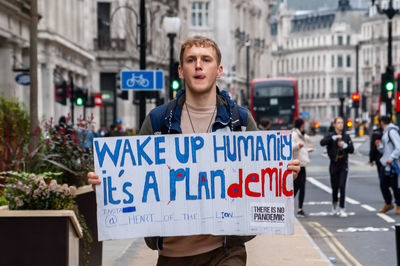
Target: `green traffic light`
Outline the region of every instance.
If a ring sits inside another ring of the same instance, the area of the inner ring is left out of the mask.
[[[394,88],[394,83],[393,82],[390,82],[386,83],[385,87],[387,91],[392,91]]]
[[[173,80],[171,84],[172,90],[178,90],[180,88],[180,84],[178,80]]]
[[[81,106],[83,105],[83,98],[79,97],[76,99],[76,105]]]

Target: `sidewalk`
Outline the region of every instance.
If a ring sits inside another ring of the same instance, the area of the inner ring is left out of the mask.
[[[252,266],[277,265],[330,265],[328,259],[321,253],[319,249],[314,243],[300,223],[295,219],[294,235],[260,235],[246,244],[247,254],[247,265]],[[140,265],[146,266],[156,265],[157,257],[157,252],[147,248],[142,238],[138,239],[134,239],[113,241],[107,241],[103,242],[103,265],[107,266]]]

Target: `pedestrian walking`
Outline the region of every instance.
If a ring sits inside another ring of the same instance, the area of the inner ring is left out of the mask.
[[[354,149],[352,141],[349,135],[344,132],[344,120],[340,117],[336,117],[333,123],[334,131],[327,134],[320,142],[321,146],[327,146],[327,151],[330,161],[329,171],[332,190],[332,214],[342,217],[346,217],[348,216],[345,210],[345,194],[348,171],[348,154],[354,153]],[[340,191],[340,202],[338,197]],[[337,205],[339,200],[339,206]]]
[[[382,154],[380,159],[380,163],[382,164],[380,176],[381,178],[380,187],[384,198],[385,204],[382,209],[380,209],[379,213],[385,213],[394,208],[392,201],[392,196],[389,188],[392,189],[397,207],[396,208],[396,215],[400,215],[400,191],[398,187],[398,175],[393,171],[392,167],[392,163],[396,163],[394,161],[400,157],[400,136],[398,131],[399,129],[398,127],[391,123],[391,116],[381,116],[380,119],[380,124],[383,130],[382,142],[378,140],[375,142],[379,150]]]
[[[371,166],[376,165],[382,196],[385,200],[385,191],[389,190],[389,188],[384,180],[382,168],[383,167],[381,162],[380,161],[381,156],[382,158],[382,154],[378,149],[379,145],[381,141],[383,133],[383,130],[379,123],[379,124],[374,126],[370,139],[370,143],[369,162]],[[386,204],[377,212],[380,213],[385,213],[390,210],[394,208],[393,203],[392,205],[390,201],[390,204]]]
[[[249,111],[235,104],[226,92],[219,90],[216,84],[216,79],[222,75],[221,54],[217,44],[209,38],[200,36],[193,36],[181,44],[180,63],[178,70],[180,78],[184,79],[185,88],[179,92],[174,100],[152,110],[146,118],[139,132],[140,135],[193,133],[197,134],[202,133],[222,131],[257,130],[256,124]],[[225,236],[203,235],[192,235],[190,236],[158,237],[151,237],[145,238],[146,244],[159,252],[158,265],[246,265],[246,252],[244,243],[255,236]],[[294,160],[289,163],[288,169],[294,171],[296,176],[300,169],[300,161]],[[88,184],[100,184],[101,182],[95,173],[88,173]]]
[[[118,118],[119,119],[116,119],[114,127],[112,127],[110,131],[110,135],[111,137],[118,136],[126,136],[126,133],[123,128],[122,124],[122,120]]]
[[[311,141],[309,136],[304,132],[305,124],[303,119],[297,118],[294,122],[294,127],[292,130],[293,156],[293,158],[299,160],[301,168],[299,173],[297,177],[294,182],[294,197],[296,197],[298,191],[299,192],[297,217],[304,217],[305,213],[303,209],[303,204],[305,196],[306,172],[306,167],[310,161],[309,153],[313,151],[315,147]]]

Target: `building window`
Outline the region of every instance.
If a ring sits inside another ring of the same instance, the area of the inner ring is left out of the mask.
[[[334,58],[335,59],[334,55],[332,55],[331,60],[331,67],[334,68],[335,64],[334,60],[335,62]]]
[[[343,95],[343,78],[337,78],[337,91],[339,95]]]
[[[343,67],[343,59],[342,55],[338,55],[337,67],[339,68]]]
[[[335,91],[334,88],[334,78],[331,78],[331,92],[333,93]]]
[[[351,93],[352,92],[351,89],[351,79],[349,76],[346,81],[347,85],[346,83],[347,91],[347,93]]]
[[[195,27],[208,27],[209,25],[209,2],[203,2],[197,1],[192,3],[192,26]]]
[[[322,85],[322,89],[323,87],[322,92],[322,98],[325,98],[325,78],[323,78]]]
[[[347,67],[351,67],[351,56],[349,55],[347,55],[346,60],[346,65]]]
[[[351,43],[351,39],[350,35],[347,35],[347,45],[350,45]]]
[[[342,36],[338,36],[338,45],[341,45],[339,46],[343,45],[343,37]]]

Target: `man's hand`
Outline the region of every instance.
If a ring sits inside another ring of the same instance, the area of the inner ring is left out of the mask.
[[[303,143],[299,143],[299,148],[305,147],[304,146],[304,144]]]
[[[389,158],[386,162],[387,165],[391,165],[392,164],[392,160],[390,159]]]
[[[370,162],[370,164],[369,162],[370,166],[374,166],[374,162]]]
[[[97,174],[93,172],[89,172],[87,175],[88,179],[88,184],[91,184],[94,191],[95,189],[96,191],[96,185],[102,184],[101,183],[100,179],[99,179]]]
[[[344,141],[338,141],[338,145],[341,149],[344,145]]]
[[[290,160],[288,166],[288,170],[292,171],[293,173],[293,179],[296,179],[298,175],[298,174],[300,171],[300,161],[298,160]]]

